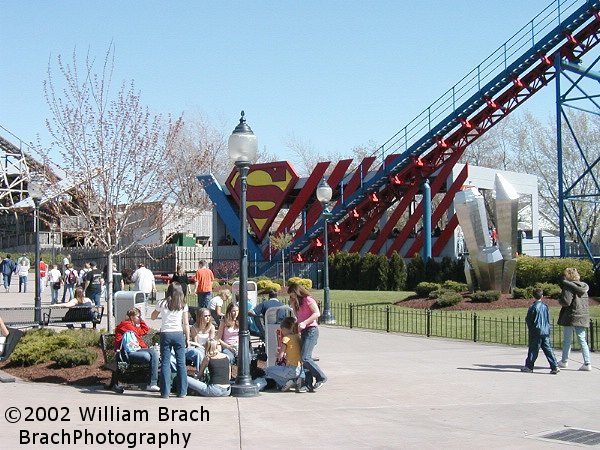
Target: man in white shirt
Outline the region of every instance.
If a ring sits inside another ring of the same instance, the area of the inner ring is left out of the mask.
[[[58,294],[62,285],[62,277],[61,273],[56,264],[54,264],[52,269],[48,273],[46,285],[50,287],[51,295],[51,304],[56,304],[58,300]]]
[[[154,293],[156,291],[155,284],[155,279],[153,273],[140,262],[138,265],[138,269],[134,272],[131,279],[135,284],[134,290],[143,292],[147,301],[153,292]]]

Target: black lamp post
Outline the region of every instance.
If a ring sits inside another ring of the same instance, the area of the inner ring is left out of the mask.
[[[247,290],[248,272],[247,225],[246,199],[247,187],[247,177],[251,163],[255,160],[257,151],[257,140],[251,129],[246,123],[243,110],[240,121],[228,139],[228,150],[230,159],[234,162],[240,176],[240,235],[239,244],[240,248],[239,307],[239,324],[238,372],[235,383],[231,388],[231,395],[238,397],[250,397],[258,395],[258,388],[252,381],[250,373],[250,339],[248,327],[248,309],[247,302],[248,294]]]
[[[321,203],[323,211],[324,231],[324,308],[320,323],[329,324],[335,324],[335,319],[331,309],[330,301],[329,282],[328,246],[328,224],[327,219],[331,214],[329,210],[329,203],[332,197],[332,189],[323,177],[316,191],[317,200]]]
[[[42,174],[34,172],[30,174],[28,185],[29,194],[34,203],[34,220],[35,242],[35,295],[34,304],[35,308],[34,317],[34,321],[39,324],[42,325],[41,308],[41,291],[40,268],[40,245],[39,222],[39,208],[44,189],[44,178]]]

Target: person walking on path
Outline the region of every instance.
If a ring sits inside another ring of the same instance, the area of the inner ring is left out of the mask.
[[[564,278],[561,284],[562,289],[559,301],[562,307],[559,314],[558,324],[564,327],[562,354],[561,361],[557,364],[561,368],[566,368],[568,365],[568,361],[571,349],[573,331],[574,330],[581,348],[584,364],[578,369],[582,371],[591,371],[590,351],[586,339],[586,332],[590,322],[588,293],[589,287],[586,283],[580,280],[580,275],[576,268],[566,268],[564,271]]]
[[[11,255],[7,254],[5,258],[0,263],[0,270],[3,276],[3,281],[5,292],[10,292],[10,287],[12,276],[16,269],[16,263],[11,259]]]
[[[188,309],[181,286],[178,282],[174,282],[169,285],[166,298],[157,303],[151,315],[152,320],[156,320],[160,316],[162,320],[160,331],[160,351],[162,355],[160,373],[161,373],[160,388],[162,398],[168,398],[171,391],[171,358],[166,357],[173,350],[175,354],[177,373],[176,378],[178,382],[178,397],[185,397],[187,393],[187,375],[185,354],[190,336]]]
[[[320,316],[320,311],[316,302],[307,289],[296,283],[290,283],[288,290],[290,305],[294,311],[297,318],[298,328],[301,335],[301,360],[306,374],[305,381],[307,388],[311,391],[315,391],[320,388],[327,381],[327,377],[313,359],[312,352],[318,341],[319,333],[317,320]],[[314,386],[313,379],[315,380]]]
[[[46,280],[46,285],[50,287],[51,295],[51,304],[53,305],[57,303],[58,299],[59,292],[62,285],[62,277],[61,273],[56,264],[54,264],[52,269],[48,273],[47,282]]]
[[[22,255],[17,262],[17,266],[16,271],[19,277],[19,293],[27,293],[27,285],[28,277],[30,266],[30,260],[26,255]]]
[[[528,354],[525,362],[525,366],[520,370],[523,372],[533,372],[535,362],[541,347],[550,365],[551,374],[558,374],[560,370],[550,342],[550,316],[548,306],[541,301],[543,296],[543,290],[537,287],[533,292],[533,296],[535,300],[528,310],[526,317],[526,321],[528,329]]]
[[[62,299],[62,303],[65,303],[67,301],[66,297],[68,292],[68,301],[71,301],[74,297],[74,291],[78,281],[78,273],[71,264],[67,264],[64,274],[63,279],[64,283],[64,287]]]
[[[145,297],[146,301],[156,292],[155,281],[154,275],[151,270],[145,267],[143,262],[138,263],[138,268],[133,274],[131,279],[135,284],[134,290],[143,292]]]
[[[46,279],[48,270],[48,264],[44,262],[42,258],[40,258],[39,266],[40,280],[40,293],[44,293],[44,287],[46,283]]]
[[[92,261],[90,264],[91,270],[85,274],[84,286],[85,296],[93,300],[96,307],[99,307],[101,303],[101,295],[103,282],[102,275],[101,271],[96,267],[96,263]]]
[[[214,280],[214,275],[210,268],[207,267],[205,261],[201,260],[197,269],[195,277],[197,298],[198,298],[198,306],[204,308],[209,308],[209,302],[211,297],[212,291],[212,283]]]

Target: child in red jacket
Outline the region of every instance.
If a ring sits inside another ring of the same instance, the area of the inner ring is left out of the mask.
[[[148,333],[149,328],[141,316],[140,309],[133,308],[127,311],[127,319],[123,320],[115,329],[115,350],[124,353],[130,362],[139,363],[149,363],[151,371],[150,376],[150,383],[146,390],[156,392],[160,391],[158,384],[158,364],[159,356],[153,348],[149,348],[141,337]],[[126,333],[132,333],[137,339],[137,346],[128,345],[126,349],[121,348],[124,337]]]

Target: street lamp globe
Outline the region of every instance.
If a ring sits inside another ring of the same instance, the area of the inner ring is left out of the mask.
[[[44,193],[45,179],[42,173],[36,172],[32,172],[29,176],[28,187],[28,191],[31,198],[35,200],[40,200]]]
[[[330,202],[332,197],[332,189],[329,185],[325,180],[324,177],[319,184],[316,190],[316,195],[319,202],[324,205]]]
[[[237,165],[239,163],[251,164],[256,158],[257,152],[257,140],[252,130],[246,123],[244,111],[241,111],[241,116],[240,121],[230,136],[228,142],[228,150],[230,159]]]

